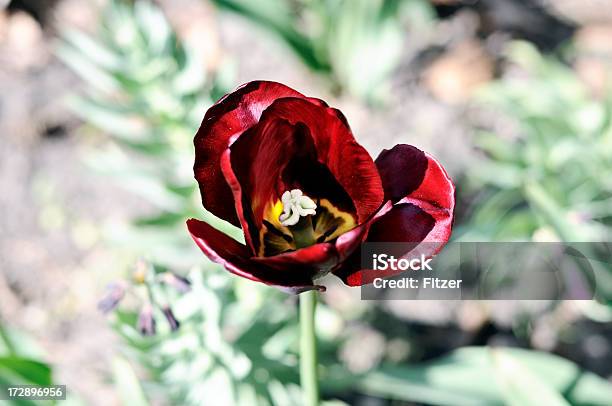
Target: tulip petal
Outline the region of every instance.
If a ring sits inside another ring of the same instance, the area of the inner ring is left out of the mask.
[[[288,272],[294,272],[295,267],[312,267],[315,273],[327,271],[338,264],[338,255],[333,243],[319,243],[314,245],[296,250],[268,257],[258,257],[252,258],[253,261],[259,263],[278,269],[284,269]]]
[[[386,214],[377,219],[370,228],[366,242],[396,242],[405,243],[422,242],[435,226],[435,219],[428,213],[417,206],[409,203],[400,203],[393,206],[391,210]]]
[[[360,145],[355,140],[346,119],[338,109],[325,107],[325,103],[315,104],[311,99],[307,100],[293,97],[288,97],[277,100],[265,111],[264,116],[284,119],[294,125],[303,124],[308,130],[314,142],[319,162],[325,165],[338,182],[350,197],[357,213],[358,222],[362,223],[380,207],[383,202],[384,194],[380,177],[378,170],[368,152]]]
[[[413,146],[399,143],[390,150],[383,150],[376,161],[383,185],[386,199],[396,202],[406,197],[411,197],[442,208],[452,209],[454,205],[454,185],[445,170],[435,158]]]
[[[384,150],[376,161],[385,189],[385,197],[396,203],[388,212],[374,217],[371,224],[366,224],[362,227],[367,229],[367,236],[364,242],[392,243],[397,242],[406,243],[406,254],[417,251],[427,257],[431,257],[439,252],[450,238],[452,226],[455,201],[454,197],[455,189],[451,180],[443,168],[436,159],[412,146],[399,145],[388,151]],[[384,272],[361,268],[361,252],[357,248],[352,254],[334,273],[350,286],[358,286],[372,282],[377,277],[389,276],[395,273],[387,271]],[[337,245],[342,243],[339,238]]]
[[[313,279],[316,275],[317,269],[297,264],[291,269],[271,267],[266,264],[251,261],[249,248],[204,222],[194,219],[189,219],[186,224],[194,241],[211,261],[223,265],[225,269],[234,274],[255,281],[280,287],[285,291],[290,291],[294,293],[299,293],[311,289],[324,290],[321,286],[314,285]]]
[[[386,214],[374,221],[369,230],[365,243],[405,243],[406,252],[397,255],[407,254],[427,238],[436,225],[435,218],[417,206],[409,203],[401,203],[396,205]],[[372,282],[377,277],[390,276],[395,273],[389,270],[384,272],[361,268],[361,252],[357,249],[342,265],[339,269],[334,270],[334,274],[339,277],[350,286],[358,286]],[[427,248],[435,248],[433,252],[418,251],[428,256],[433,255],[439,251],[444,244],[429,244],[422,244]]]
[[[194,139],[196,153],[194,167],[195,178],[198,182],[204,207],[215,215],[235,225],[241,225],[234,209],[232,193],[225,180],[220,168],[220,159],[222,154],[227,148],[232,137],[243,132],[257,123],[263,111],[278,98],[287,97],[305,97],[298,92],[280,83],[262,81],[254,81],[241,86],[233,92],[226,95],[208,110]]]
[[[423,181],[428,164],[427,158],[424,152],[411,145],[402,144],[398,144],[390,150],[383,150],[379,155],[375,162],[380,174],[385,194],[385,199],[396,202],[413,192],[420,186]]]
[[[417,206],[434,218],[436,223],[434,227],[427,236],[427,241],[445,243],[450,238],[455,202],[455,188],[452,181],[440,163],[429,154],[409,145],[399,144],[389,150],[383,151],[376,160],[383,182],[386,197],[394,202],[409,203]]]

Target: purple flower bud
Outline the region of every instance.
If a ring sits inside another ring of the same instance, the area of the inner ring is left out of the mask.
[[[116,308],[125,295],[126,287],[124,283],[117,282],[113,282],[107,286],[107,291],[103,298],[99,301],[97,306],[100,311],[105,314],[109,313]]]
[[[176,319],[172,311],[168,306],[163,306],[162,311],[167,320],[172,331],[176,331],[179,328],[180,324]]]
[[[153,316],[153,308],[150,303],[146,303],[142,308],[139,315],[137,327],[141,334],[145,336],[150,336],[155,335],[156,331],[156,327],[155,320]]]
[[[191,282],[187,279],[183,277],[170,272],[166,272],[161,275],[162,282],[172,287],[178,291],[178,292],[183,294],[189,292],[191,289]]]

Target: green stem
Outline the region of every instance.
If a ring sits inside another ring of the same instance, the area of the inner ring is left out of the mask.
[[[304,400],[304,406],[317,406],[319,403],[319,386],[317,370],[317,348],[315,326],[315,313],[317,298],[317,291],[313,290],[299,294],[300,306],[300,371],[301,383]]]

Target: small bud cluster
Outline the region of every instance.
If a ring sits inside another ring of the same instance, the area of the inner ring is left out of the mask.
[[[171,331],[176,331],[180,325],[173,312],[164,293],[167,286],[182,295],[190,291],[191,287],[189,280],[169,271],[158,273],[151,264],[143,260],[139,260],[129,280],[121,280],[110,283],[105,294],[98,304],[98,309],[106,315],[116,309],[128,294],[134,294],[140,307],[137,324],[138,331],[144,336],[151,336],[156,334],[156,322],[155,317],[157,308],[167,322]]]

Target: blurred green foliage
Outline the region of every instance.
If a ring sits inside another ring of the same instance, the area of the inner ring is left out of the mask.
[[[430,2],[423,0],[263,0],[258,1],[240,0],[212,0],[220,8],[239,14],[272,33],[277,38],[287,44],[307,67],[327,78],[334,89],[339,92],[346,92],[369,102],[382,102],[387,95],[390,77],[399,63],[406,35],[406,25],[419,29],[425,28],[435,15]]]
[[[126,306],[115,313],[113,326],[123,339],[125,356],[116,359],[112,367],[119,396],[125,404],[143,404],[159,401],[171,404],[200,405],[204,401],[223,404],[298,405],[297,313],[294,298],[271,288],[228,275],[217,266],[207,262],[189,238],[184,222],[187,217],[203,218],[240,240],[241,231],[203,211],[192,175],[193,153],[192,139],[206,108],[230,87],[223,71],[205,72],[202,54],[182,43],[159,9],[150,3],[113,1],[106,10],[95,38],[78,31],[65,31],[57,55],[87,82],[87,91],[69,102],[88,128],[97,128],[109,137],[88,160],[90,166],[143,197],[153,207],[152,214],[137,218],[128,228],[111,231],[111,239],[135,255],[150,258],[157,272],[187,272],[192,282],[191,292],[167,296],[182,327],[176,333],[162,328],[154,337],[142,337],[136,327],[137,311]],[[368,394],[384,398],[444,405],[481,405],[510,404],[516,394],[514,376],[505,372],[508,368],[528,368],[537,378],[531,383],[551,399],[564,399],[574,404],[605,405],[610,393],[610,385],[596,376],[584,373],[572,363],[547,354],[500,350],[495,357],[488,348],[465,349],[428,363],[407,365],[384,358],[361,373],[351,372],[338,355],[353,322],[364,319],[373,306],[366,306],[349,316],[322,304],[318,311],[322,389],[325,398],[352,398],[357,394]],[[356,95],[369,97],[386,78],[396,57],[397,40],[402,34],[396,14],[405,2],[324,1],[295,2],[300,12],[284,13],[290,3],[219,1],[215,2],[269,25],[315,70],[324,71]],[[296,16],[310,16],[319,31],[303,31]],[[132,364],[146,371],[145,379],[139,380]],[[205,270],[192,265],[206,263]]]
[[[482,129],[475,135],[475,146],[481,153],[469,167],[464,196],[471,196],[473,209],[467,221],[455,229],[455,235],[466,241],[561,241],[566,243],[579,242],[608,242],[612,236],[612,184],[608,175],[612,173],[612,95],[600,100],[594,97],[571,68],[557,58],[540,54],[533,45],[525,42],[515,42],[508,48],[507,59],[511,67],[505,77],[488,85],[480,95],[480,102],[502,120],[495,129]],[[580,245],[585,256],[596,261],[590,261],[597,275],[597,297],[602,301],[612,303],[612,276],[609,249],[589,249],[587,245]]]
[[[469,169],[469,193],[480,192],[471,219],[460,231],[466,239],[509,241],[518,240],[545,240],[573,242],[584,241],[608,241],[612,235],[612,184],[608,176],[612,171],[612,99],[598,100],[591,96],[586,88],[573,71],[557,59],[543,56],[530,43],[516,42],[509,50],[507,57],[514,68],[506,77],[489,85],[481,95],[481,102],[498,115],[506,119],[503,131],[483,130],[476,135],[475,144],[483,153]]]
[[[546,353],[520,349],[476,347],[464,347],[432,361],[413,365],[383,366],[377,371],[369,373],[356,383],[358,388],[368,394],[421,402],[427,404],[456,406],[469,405],[520,405],[524,406],[539,405],[606,405],[612,395],[612,385],[604,379],[594,374],[582,370],[573,363],[560,357]]]
[[[113,1],[105,11],[96,39],[78,31],[70,30],[63,32],[64,41],[57,49],[58,56],[88,83],[87,93],[68,101],[72,110],[88,124],[103,131],[112,137],[112,141],[86,158],[90,167],[116,181],[130,191],[142,197],[156,209],[153,214],[137,218],[131,228],[110,231],[113,241],[142,253],[161,264],[186,269],[201,258],[192,247],[192,242],[185,231],[185,218],[203,215],[192,172],[193,158],[193,136],[207,107],[229,89],[222,72],[206,72],[202,53],[180,41],[161,11],[148,2],[140,1],[134,3]],[[217,223],[232,232],[229,224]],[[204,217],[214,222],[213,217]],[[233,230],[235,236],[241,234]]]
[[[257,287],[248,282],[227,277],[210,269],[204,272],[197,268],[189,274],[192,281],[192,292],[172,300],[174,312],[183,325],[175,335],[165,331],[152,338],[142,337],[135,327],[136,312],[120,311],[114,325],[118,332],[129,346],[134,356],[149,372],[153,382],[157,382],[159,386],[149,384],[145,387],[152,392],[171,400],[173,404],[198,405],[205,399],[214,399],[221,404],[296,404],[300,396],[297,372],[297,356],[294,350],[296,339],[296,316],[294,306],[281,305],[283,300],[292,300],[285,295],[267,287]]]

